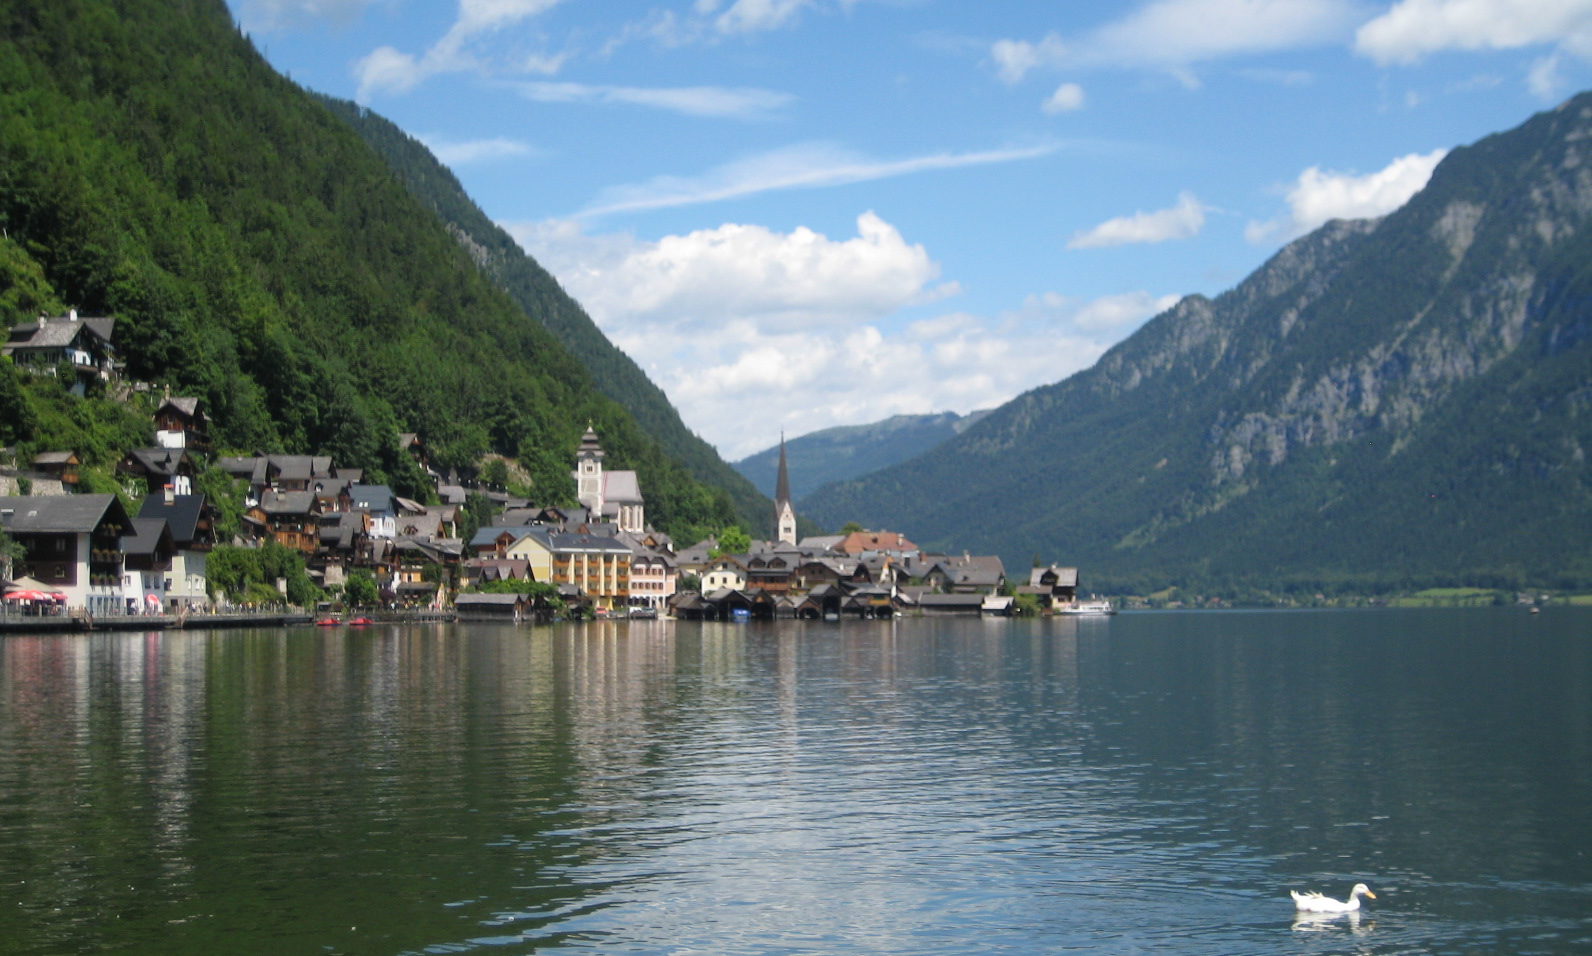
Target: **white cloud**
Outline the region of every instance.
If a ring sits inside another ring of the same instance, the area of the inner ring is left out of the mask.
[[[407,92],[434,75],[481,68],[481,63],[469,50],[471,43],[484,34],[495,32],[541,14],[556,5],[561,0],[459,0],[459,14],[449,30],[420,57],[386,46],[380,47],[355,63],[353,72],[359,83],[356,99],[364,102],[377,92]],[[520,58],[519,69],[544,75],[562,65],[565,56],[540,55]]]
[[[996,64],[998,76],[1009,85],[1019,83],[1031,70],[1043,67],[1049,68],[1061,65],[1067,56],[1068,48],[1058,35],[1051,33],[1036,44],[1026,41],[1002,39],[992,44],[991,55]]]
[[[732,460],[768,446],[782,429],[792,435],[838,424],[857,424],[897,414],[992,407],[1031,387],[1058,380],[1091,364],[1131,326],[1176,301],[1136,292],[1088,302],[1054,294],[1031,297],[1018,308],[989,318],[957,311],[907,323],[902,311],[954,293],[927,252],[875,214],[858,216],[856,236],[831,238],[804,228],[783,233],[740,223],[646,242],[624,234],[591,235],[571,220],[508,227],[584,306],[614,343],[630,354],[667,393],[689,423]],[[759,408],[759,416],[749,421],[747,408]]]
[[[1134,327],[1151,317],[1165,311],[1175,305],[1182,297],[1177,295],[1154,296],[1144,290],[1102,297],[1084,304],[1078,308],[1073,317],[1074,324],[1083,330],[1119,330]]]
[[[1269,222],[1251,222],[1245,230],[1249,241],[1259,243],[1296,238],[1333,219],[1355,219],[1381,216],[1398,209],[1426,184],[1436,166],[1446,154],[1447,150],[1439,149],[1426,154],[1410,154],[1396,159],[1383,169],[1366,175],[1328,171],[1313,166],[1302,172],[1287,194],[1288,215]]]
[[[897,160],[878,160],[860,156],[828,144],[802,144],[727,163],[694,177],[660,176],[643,183],[618,186],[606,190],[578,215],[590,217],[617,212],[678,207],[726,200],[777,190],[826,187],[889,178],[914,173],[1024,160],[1048,154],[1055,148],[1048,146],[992,150],[967,153],[939,153]]]
[[[1132,215],[1114,218],[1074,235],[1067,244],[1067,248],[1093,248],[1132,244],[1157,243],[1171,240],[1191,238],[1203,229],[1207,208],[1192,193],[1182,192],[1175,206],[1152,212],[1138,212]]]
[[[1194,64],[1233,57],[1328,44],[1347,37],[1360,16],[1360,0],[1155,0],[1120,18],[1070,41],[1051,33],[1039,42],[1003,39],[992,44],[991,53],[1000,79],[1014,85],[1035,69],[1146,68],[1168,70],[1186,86],[1198,87],[1198,79],[1190,69]]]
[[[423,69],[415,57],[390,46],[381,46],[357,61],[354,67],[354,74],[359,82],[356,99],[365,103],[373,92],[388,91],[398,93],[408,92],[425,79],[432,71]]]
[[[1354,21],[1358,5],[1346,0],[1157,0],[1122,19],[1097,30],[1087,47],[1093,51],[1091,58],[1102,64],[1173,67],[1240,55],[1298,48],[1332,42],[1345,34]]]
[[[1056,89],[1046,101],[1042,108],[1045,113],[1053,115],[1082,109],[1085,104],[1085,95],[1082,87],[1075,83],[1063,83]]]
[[[749,33],[777,29],[792,21],[800,10],[810,5],[810,0],[737,0],[715,19],[715,26],[722,33]]]
[[[768,117],[794,100],[791,95],[770,90],[751,88],[699,87],[655,88],[545,82],[519,84],[521,94],[534,101],[553,103],[617,103],[644,106],[695,116],[744,119],[756,119]]]
[[[419,137],[431,152],[445,165],[455,166],[515,157],[532,155],[537,151],[530,144],[503,137],[461,142],[454,142],[431,136]]]
[[[834,240],[804,227],[782,234],[761,226],[730,224],[646,243],[614,236],[598,244],[567,223],[518,230],[528,250],[565,283],[592,313],[621,336],[659,325],[716,326],[735,319],[755,331],[776,331],[789,317],[800,316],[807,325],[844,325],[888,315],[901,308],[945,294],[945,289],[933,285],[939,270],[922,246],[907,243],[897,229],[873,213],[858,216],[856,238]]]
[[[1430,54],[1447,50],[1517,49],[1530,46],[1556,45],[1582,56],[1592,54],[1592,0],[1399,0],[1390,10],[1359,27],[1355,42],[1356,50],[1382,64],[1411,64]]]

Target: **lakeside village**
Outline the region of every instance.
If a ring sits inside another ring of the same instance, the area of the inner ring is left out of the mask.
[[[736,530],[682,547],[647,524],[642,488],[635,471],[606,468],[599,435],[588,425],[573,462],[578,506],[552,507],[438,474],[429,467],[419,435],[402,434],[400,444],[435,483],[439,504],[427,505],[401,496],[322,455],[211,456],[205,408],[199,399],[167,395],[154,412],[155,446],[128,451],[116,469],[124,487],[144,493],[135,510],[114,493],[77,493],[79,457],[70,449],[52,450],[0,468],[0,526],[19,547],[0,560],[0,621],[6,628],[211,626],[229,622],[340,621],[334,614],[365,609],[384,617],[539,620],[567,617],[672,617],[695,620],[880,618],[904,614],[1110,613],[1110,604],[1077,600],[1077,568],[1037,567],[1022,581],[1009,581],[1000,557],[927,553],[898,532],[857,530],[798,540],[782,439],[774,508],[775,540],[752,541]],[[113,318],[81,318],[75,313],[16,326],[2,351],[20,367],[58,375],[70,365],[83,380],[114,378]],[[219,545],[259,549],[274,544],[301,556],[309,579],[329,600],[288,611],[289,583],[280,576],[268,593],[230,594],[213,579],[210,556]],[[195,490],[195,477],[213,464],[246,488],[238,534],[219,542],[217,505]],[[473,494],[489,501],[494,514],[465,541],[460,535],[462,511]]]

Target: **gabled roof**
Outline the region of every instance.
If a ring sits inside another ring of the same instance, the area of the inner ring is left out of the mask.
[[[103,523],[113,524],[123,529],[129,528],[131,520],[115,494],[87,494],[58,496],[0,496],[0,525],[10,534],[90,533]]]
[[[307,491],[297,491],[283,492],[269,491],[262,495],[259,508],[268,515],[299,514],[310,514],[315,512],[317,503],[315,493]]]
[[[479,528],[468,544],[473,549],[496,544],[500,536],[508,535],[511,540],[511,546],[529,537],[535,539],[545,547],[552,550],[547,529],[535,526],[488,526]]]
[[[1030,587],[1043,587],[1042,580],[1046,575],[1055,575],[1056,579],[1052,587],[1076,587],[1078,578],[1078,569],[1074,567],[1061,567],[1053,566],[1032,569],[1029,580]]]
[[[37,349],[66,348],[81,334],[85,332],[98,338],[107,345],[111,343],[116,319],[112,317],[78,317],[74,312],[65,317],[41,317],[36,322],[28,323],[12,328],[6,348]]]
[[[148,475],[169,477],[180,473],[184,469],[194,471],[193,459],[183,450],[161,447],[151,447],[130,450],[127,454],[127,461]]]
[[[251,457],[223,456],[216,460],[217,466],[235,477],[247,479],[254,484],[259,484],[265,481],[268,465],[268,458],[256,456]]]
[[[396,497],[387,485],[369,485],[353,484],[348,489],[353,509],[378,514],[395,514]]]
[[[603,496],[605,503],[613,503],[634,504],[643,502],[639,480],[635,471],[616,470],[603,472],[604,487]]]
[[[140,519],[163,518],[171,529],[173,541],[179,546],[190,544],[195,540],[199,524],[205,513],[206,499],[203,494],[172,495],[172,499],[168,504],[163,495],[151,495],[143,501],[138,515]]]
[[[79,463],[79,459],[73,451],[49,451],[41,452],[34,457],[33,462],[34,466],[64,466]]]
[[[163,550],[169,553],[174,547],[170,530],[164,518],[132,518],[129,533],[123,535],[120,540],[120,548],[126,556],[150,556],[158,554]]]
[[[186,417],[192,419],[198,417],[201,411],[201,400],[197,397],[167,397],[157,409],[157,414],[169,407]]]

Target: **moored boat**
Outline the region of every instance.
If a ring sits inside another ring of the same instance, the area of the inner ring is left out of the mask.
[[[1112,615],[1116,613],[1116,609],[1108,599],[1090,599],[1088,600],[1075,600],[1067,604],[1057,605],[1056,614],[1087,616]]]

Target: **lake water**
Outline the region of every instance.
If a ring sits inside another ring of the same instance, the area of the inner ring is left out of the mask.
[[[535,629],[464,625],[0,638],[0,952],[213,954],[624,953],[1583,953],[1592,951],[1592,612],[1505,610],[1127,613],[1108,620],[920,620],[832,625],[632,622]],[[1362,879],[1378,893],[1358,917],[1296,923],[1288,888],[1343,894]]]

